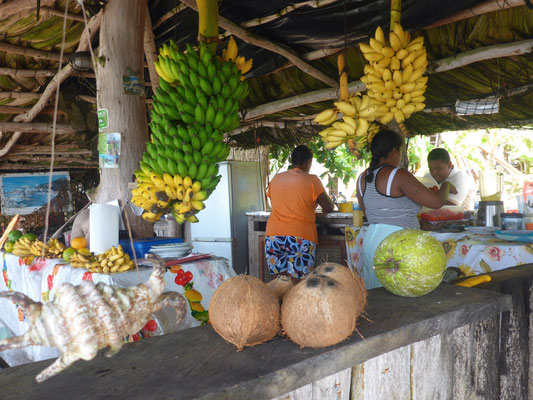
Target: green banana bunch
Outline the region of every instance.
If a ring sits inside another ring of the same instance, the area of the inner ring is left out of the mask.
[[[214,57],[202,42],[197,52],[188,44],[185,52],[181,52],[172,40],[161,47],[158,60],[155,64],[160,78],[160,86],[153,95],[153,107],[150,124],[151,136],[140,163],[140,170],[135,172],[137,187],[133,189],[131,202],[144,210],[142,217],[155,223],[165,213],[172,212],[179,222],[198,222],[195,214],[205,207],[204,202],[215,188],[220,180],[217,163],[226,159],[231,151],[224,139],[224,133],[240,126],[239,103],[248,93],[248,85],[241,73],[251,68],[252,63],[237,56],[236,42],[230,42],[232,59]]]

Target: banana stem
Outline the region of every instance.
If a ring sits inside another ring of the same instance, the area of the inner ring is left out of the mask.
[[[196,0],[198,10],[199,24],[198,32],[199,36],[206,38],[217,38],[219,31],[219,23],[218,0]],[[217,43],[218,42],[214,41],[208,43],[208,49],[213,55],[216,53]]]
[[[337,59],[339,77],[340,87],[340,100],[347,102],[349,97],[348,90],[348,78],[347,73],[345,69],[345,59],[344,54],[340,54]]]
[[[377,271],[378,270],[390,269],[394,269],[395,268],[395,264],[393,263],[383,263],[381,264],[377,264],[373,266],[373,269]]]
[[[401,14],[401,0],[391,0],[391,12],[390,27],[390,31],[392,32],[394,27],[396,23],[400,24]]]

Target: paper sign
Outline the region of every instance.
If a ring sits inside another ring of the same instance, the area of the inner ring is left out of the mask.
[[[108,110],[104,108],[105,109],[100,109],[97,111],[98,121],[98,127],[100,131],[103,129],[108,127],[109,125]]]
[[[100,168],[118,168],[118,162],[120,154],[121,146],[121,133],[106,133],[104,134],[99,134],[98,142],[99,158],[99,164]]]

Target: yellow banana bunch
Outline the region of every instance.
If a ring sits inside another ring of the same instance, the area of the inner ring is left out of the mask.
[[[364,68],[365,75],[360,79],[367,88],[367,95],[375,101],[376,109],[376,117],[384,124],[389,123],[393,118],[400,123],[410,117],[412,113],[422,110],[425,106],[425,99],[423,95],[426,88],[427,78],[423,76],[428,63],[422,35],[410,41],[410,34],[404,31],[400,24],[396,23],[387,40],[381,28],[377,27],[374,38],[370,38],[369,44],[361,43],[360,48],[365,58],[369,63]]]
[[[252,67],[253,63],[253,59],[251,58],[247,60],[242,56],[238,56],[238,50],[237,45],[232,35],[230,37],[227,48],[222,50],[222,56],[220,60],[222,62],[226,62],[232,60],[234,60],[237,67],[241,72],[242,75],[241,80],[245,80],[244,74],[248,72]]]
[[[134,268],[134,265],[128,254],[123,251],[121,244],[117,247],[112,247],[111,249],[107,250],[96,257],[92,255],[87,257],[78,253],[73,253],[70,257],[70,263],[73,267],[80,268],[85,268],[95,273],[112,273],[123,272]]]

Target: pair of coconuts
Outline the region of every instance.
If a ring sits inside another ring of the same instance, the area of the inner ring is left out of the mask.
[[[341,342],[351,335],[355,328],[358,316],[363,311],[366,304],[366,292],[362,279],[348,268],[342,265],[333,263],[324,263],[318,267],[305,279],[294,285],[289,277],[279,277],[267,285],[257,278],[245,275],[234,277],[224,282],[216,291],[211,300],[209,310],[210,322],[217,333],[240,350],[247,346],[251,346],[265,342],[280,332],[280,326],[289,338],[302,347],[325,347]]]

